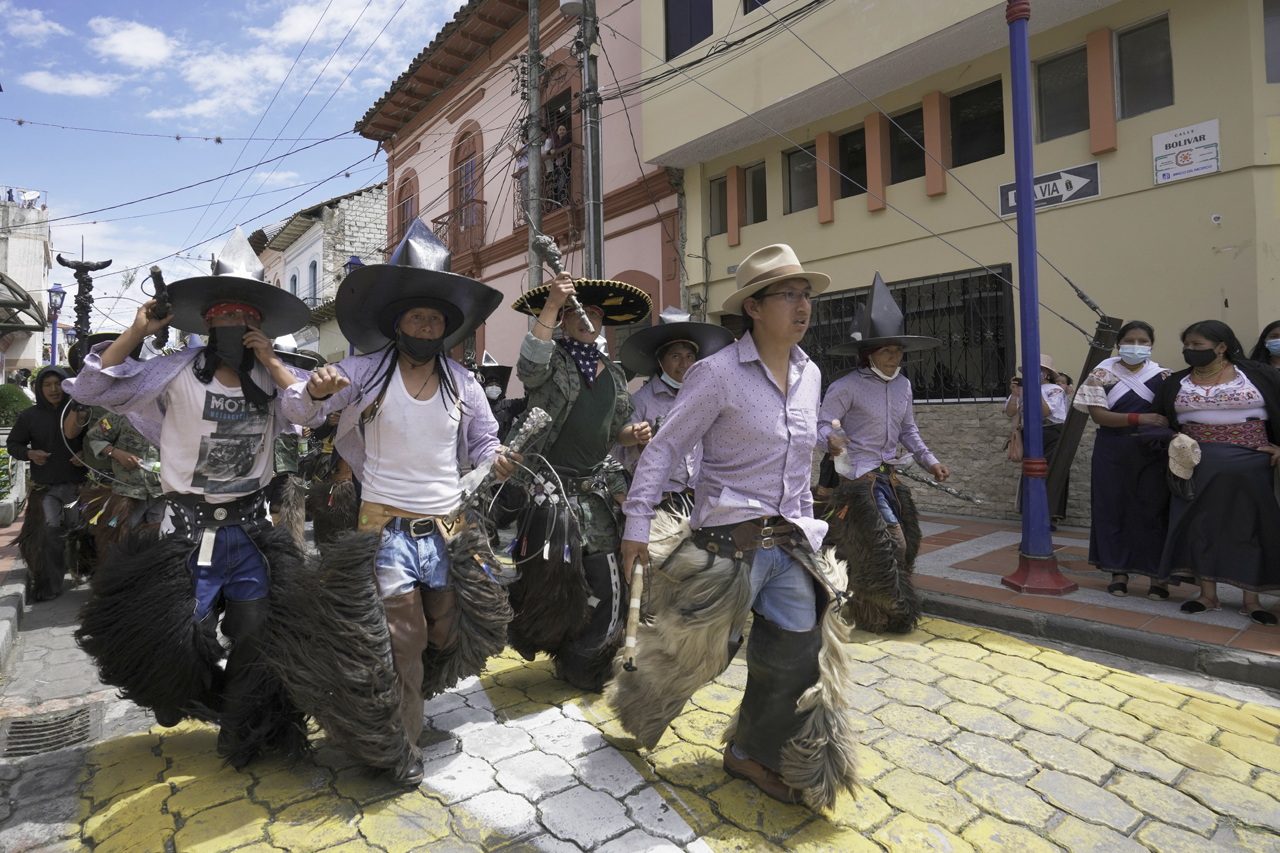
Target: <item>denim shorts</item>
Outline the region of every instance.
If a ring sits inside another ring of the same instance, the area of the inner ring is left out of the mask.
[[[448,586],[450,566],[445,539],[438,533],[415,539],[409,532],[387,527],[381,531],[381,540],[375,559],[377,581],[383,599],[406,593],[418,588],[442,589]]]

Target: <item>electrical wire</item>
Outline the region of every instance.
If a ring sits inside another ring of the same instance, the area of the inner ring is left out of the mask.
[[[20,126],[34,126],[75,131],[146,138],[154,138],[179,141],[212,141],[218,144],[237,141],[248,142],[259,142],[272,141],[264,137],[232,137],[220,135],[210,136],[202,136],[191,134],[171,133],[167,134],[138,132],[73,126],[42,122],[19,118],[0,117],[0,121],[8,121]],[[320,141],[320,138],[297,138],[281,141],[300,142]]]
[[[946,245],[1015,290],[1021,290],[1018,286],[950,241],[884,198],[840,171],[837,164],[830,164],[818,157],[815,152],[810,154],[816,161],[859,188],[930,235],[941,241]],[[794,147],[807,151],[798,143],[754,114],[733,103],[707,85],[695,80],[699,86],[726,104],[759,124],[771,133],[784,140]],[[601,22],[602,26],[664,64],[671,65],[648,49],[611,26]],[[1039,305],[1077,330],[1092,343],[1093,335],[1044,303],[1039,301]]]

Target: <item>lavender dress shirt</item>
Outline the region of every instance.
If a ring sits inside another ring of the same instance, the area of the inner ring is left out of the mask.
[[[659,376],[655,376],[632,396],[635,407],[632,417],[632,423],[648,422],[652,425],[658,417],[665,418],[669,415],[677,400],[676,391],[666,384]],[[677,464],[664,488],[663,492],[677,492],[692,487],[697,478],[702,451],[700,443],[683,458],[683,464]],[[615,458],[629,470],[634,471],[645,447],[637,446],[615,448]]]
[[[778,514],[800,527],[815,552],[820,549],[828,524],[814,518],[810,484],[821,382],[819,369],[797,345],[791,348],[786,391],[779,387],[760,357],[749,332],[741,340],[694,364],[688,372],[673,409],[640,458],[624,509],[627,518],[624,539],[648,543],[651,521],[671,473],[701,440],[702,457],[691,524],[695,528],[733,524]]]
[[[334,440],[338,452],[350,465],[356,477],[361,479],[366,458],[364,430],[359,421],[366,408],[375,401],[381,391],[379,365],[385,367],[383,350],[373,353],[346,358],[332,365],[352,383],[323,401],[314,401],[306,391],[306,381],[301,381],[280,393],[284,416],[298,424],[314,427],[320,426],[331,412],[342,411]],[[448,364],[461,399],[462,415],[459,430],[458,456],[460,471],[486,462],[496,455],[500,446],[497,429],[488,400],[472,373],[450,358]]]
[[[900,372],[891,382],[885,382],[866,368],[855,370],[830,385],[822,404],[818,425],[818,449],[827,451],[827,439],[832,431],[832,421],[838,419],[851,442],[845,448],[852,465],[851,476],[855,479],[898,457],[898,443],[907,448],[921,467],[927,469],[938,462],[925,444],[914,420],[911,382]]]

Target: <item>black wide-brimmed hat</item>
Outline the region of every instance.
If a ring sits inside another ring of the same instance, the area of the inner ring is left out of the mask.
[[[411,224],[407,233],[386,264],[372,264],[355,269],[340,285],[335,300],[336,315],[343,335],[358,349],[366,353],[383,348],[395,338],[395,325],[404,311],[423,306],[439,309],[447,318],[443,349],[446,353],[478,328],[501,303],[503,293],[476,280],[450,272],[451,256],[449,251],[419,218]]]
[[[904,334],[904,315],[877,270],[873,283],[871,293],[865,306],[858,309],[847,341],[826,350],[827,355],[858,356],[862,351],[887,346],[901,346],[905,352],[925,350],[940,346],[942,341],[931,337]]]
[[[726,328],[712,323],[691,321],[689,314],[670,306],[659,315],[659,324],[635,332],[628,337],[620,350],[619,357],[625,369],[635,375],[650,376],[661,371],[658,354],[665,346],[678,342],[690,343],[700,359],[715,353],[734,341],[732,333]]]
[[[578,279],[573,282],[580,303],[585,307],[595,307],[603,312],[603,325],[626,325],[640,321],[652,311],[652,302],[647,293],[635,286],[620,281]],[[548,283],[523,293],[510,307],[517,311],[537,318],[545,306],[552,284]]]
[[[120,336],[121,332],[100,332],[91,334],[85,339],[77,340],[70,349],[68,353],[68,362],[72,369],[77,373],[82,369],[85,357],[96,345],[112,342]],[[143,343],[139,343],[129,355],[134,359],[138,359],[142,356]]]
[[[283,362],[301,370],[312,371],[325,362],[318,354],[308,351],[301,350],[297,347],[295,338],[291,334],[278,337],[273,342],[273,349],[276,354]]]
[[[310,323],[311,311],[301,299],[282,289],[265,283],[264,268],[238,226],[212,264],[213,275],[178,280],[169,285],[168,294],[173,314],[172,325],[183,331],[204,335],[208,332],[204,318],[208,309],[220,303],[242,303],[259,311],[261,315],[261,331],[271,338],[293,333]]]

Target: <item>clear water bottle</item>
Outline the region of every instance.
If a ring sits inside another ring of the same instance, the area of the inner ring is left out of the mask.
[[[300,437],[298,443],[298,451],[299,455],[306,455],[309,451],[309,441],[307,437]]]
[[[161,470],[161,463],[158,459],[143,461],[142,468],[153,473],[159,474]]]
[[[852,465],[848,454],[843,447],[838,454],[833,454],[832,459],[835,469],[839,475],[846,478],[850,478],[852,470]],[[847,442],[849,438],[843,429],[839,420],[832,420],[832,430],[830,434]]]

